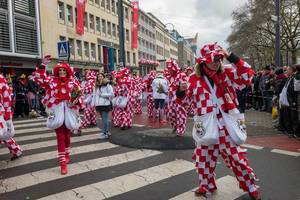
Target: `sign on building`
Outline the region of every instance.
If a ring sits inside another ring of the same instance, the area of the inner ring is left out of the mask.
[[[70,51],[69,48],[69,42],[67,41],[61,41],[63,42],[59,42],[57,43],[58,51],[58,57],[61,58],[68,58],[69,56]]]

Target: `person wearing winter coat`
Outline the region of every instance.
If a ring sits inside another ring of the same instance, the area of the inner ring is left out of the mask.
[[[78,80],[73,76],[74,74],[73,70],[68,63],[60,63],[56,64],[53,70],[52,76],[46,74],[46,70],[47,66],[51,61],[51,56],[46,56],[43,60],[42,64],[37,68],[34,74],[34,78],[35,82],[45,89],[46,93],[42,101],[46,108],[46,112],[48,113],[47,123],[47,127],[55,130],[57,139],[58,156],[60,167],[61,174],[63,175],[68,173],[67,165],[70,161],[70,143],[71,131],[78,130],[81,124],[79,113],[79,109],[83,108],[83,100],[82,95],[80,89],[80,84]]]
[[[155,116],[159,116],[159,122],[163,124],[167,123],[165,116],[165,111],[164,106],[165,108],[166,99],[168,94],[169,84],[167,80],[165,78],[162,73],[158,73],[158,74],[154,80],[153,81],[151,87],[152,85],[154,104],[155,111]]]
[[[22,155],[22,151],[21,148],[13,138],[5,134],[4,132],[7,131],[7,128],[11,129],[13,128],[12,115],[13,117],[12,107],[11,90],[7,83],[5,78],[0,74],[0,134],[0,144],[3,143],[9,149],[11,156],[11,160],[14,160],[18,158]]]
[[[98,73],[97,78],[96,85],[93,92],[93,103],[96,108],[96,110],[99,114],[101,116],[102,122],[102,131],[100,134],[99,139],[106,139],[110,136],[109,127],[109,113],[112,109],[112,105],[111,100],[114,95],[113,87],[109,84],[107,77],[106,79],[104,73]]]
[[[300,123],[300,64],[297,64],[296,66],[295,64],[296,70],[294,84],[294,90],[296,91],[297,97],[297,105],[298,121],[299,125]],[[299,133],[298,136],[299,138]]]
[[[215,167],[217,166],[218,156],[221,155],[227,167],[230,168],[238,180],[240,188],[249,193],[251,200],[257,200],[261,199],[258,188],[255,184],[256,177],[253,170],[250,166],[249,162],[245,155],[246,151],[240,146],[237,137],[233,137],[232,131],[230,133],[228,127],[225,123],[225,116],[233,116],[239,114],[237,97],[236,92],[237,89],[243,89],[246,85],[250,85],[254,72],[249,64],[239,58],[234,53],[229,53],[216,44],[208,44],[202,47],[201,52],[202,57],[198,59],[195,69],[196,73],[190,77],[188,83],[181,83],[176,97],[190,104],[194,104],[196,109],[196,114],[193,134],[197,135],[199,140],[197,140],[193,156],[199,179],[199,186],[194,195],[205,196],[210,195],[218,189],[215,180]],[[202,140],[205,135],[214,133],[215,136],[213,140]],[[237,128],[244,132],[244,122],[239,119]],[[222,61],[225,57],[232,64],[228,65],[223,65]],[[207,129],[212,130],[211,127],[215,127],[212,131],[206,132]],[[212,118],[204,118],[208,116],[212,116]],[[195,140],[198,138],[193,136]]]

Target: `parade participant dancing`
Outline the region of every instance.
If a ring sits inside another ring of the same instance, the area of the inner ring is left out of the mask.
[[[135,115],[139,115],[142,114],[142,91],[144,87],[144,85],[141,78],[134,73],[132,79],[133,77],[134,85],[134,96],[135,100],[133,108],[134,109],[134,113]]]
[[[79,115],[79,109],[83,107],[83,99],[81,95],[80,88],[80,84],[78,80],[73,77],[73,71],[68,63],[58,63],[53,69],[53,76],[46,75],[46,66],[50,63],[51,57],[47,55],[43,60],[42,64],[37,68],[34,74],[34,80],[42,87],[46,89],[46,94],[42,102],[46,106],[48,115],[47,123],[47,127],[55,130],[57,138],[58,155],[60,166],[61,174],[67,174],[68,172],[67,165],[70,161],[70,142],[71,130],[76,130],[80,127],[81,123]]]
[[[186,131],[186,125],[187,113],[185,107],[184,107],[182,102],[178,99],[176,99],[176,93],[180,85],[180,83],[185,82],[187,81],[187,77],[185,73],[182,72],[175,61],[171,60],[167,62],[167,68],[169,72],[170,76],[169,77],[169,81],[170,85],[168,93],[169,97],[168,109],[167,113],[168,115],[168,119],[173,129],[173,132],[177,134],[177,136],[184,136],[184,135]]]
[[[85,103],[84,112],[84,117],[82,122],[81,129],[85,128],[90,125],[95,125],[97,124],[96,115],[96,111],[95,106],[93,106],[91,105],[91,101],[93,97],[93,91],[95,87],[96,79],[96,74],[94,71],[88,70],[85,73],[85,79],[81,84],[81,90],[84,96],[84,105]],[[78,135],[81,135],[81,130],[79,130]]]
[[[206,129],[212,128],[215,123],[215,143],[207,144],[197,142],[193,157],[195,161],[197,170],[199,174],[199,187],[194,194],[205,196],[214,192],[217,188],[215,181],[215,176],[214,172],[217,164],[217,160],[219,153],[224,158],[225,163],[234,173],[239,183],[240,188],[249,193],[252,200],[256,200],[261,199],[258,189],[254,182],[256,178],[252,168],[249,166],[249,162],[245,155],[245,151],[238,143],[232,131],[229,132],[229,128],[232,130],[231,126],[225,125],[225,116],[228,120],[226,113],[231,116],[235,115],[239,115],[237,98],[236,93],[236,89],[240,89],[250,84],[254,73],[248,64],[234,54],[230,54],[219,46],[215,44],[210,44],[204,46],[201,50],[202,58],[197,59],[196,73],[190,77],[189,84],[182,84],[177,96],[182,99],[185,95],[187,102],[195,104],[197,116],[203,118],[203,122],[201,126],[193,127],[205,133]],[[206,122],[203,117],[207,116],[213,113],[214,121],[209,127],[203,127]],[[222,63],[224,57],[233,65],[224,66]],[[212,132],[206,134],[211,134]]]
[[[3,143],[2,142],[6,145],[10,152],[11,156],[11,160],[14,160],[18,158],[22,155],[22,151],[20,147],[13,138],[9,135],[7,135],[7,128],[11,129],[13,128],[12,117],[13,113],[12,112],[12,107],[11,90],[7,83],[5,78],[0,74],[0,134],[0,143]]]
[[[191,117],[193,117],[195,114],[194,110],[195,110],[193,106],[193,104],[192,104],[188,106],[187,105],[186,111],[187,109],[187,115]],[[188,76],[186,77],[190,77],[194,72],[194,67],[190,66],[191,67],[187,67],[185,70],[185,74]]]
[[[144,82],[144,96],[146,97],[147,103],[147,110],[148,116],[149,118],[153,118],[155,117],[154,108],[154,101],[153,96],[152,83],[156,76],[156,71],[150,71],[148,75],[145,77]]]
[[[124,68],[120,70],[120,76],[118,80],[118,84],[115,92],[116,96],[116,98],[122,98],[122,100],[124,100],[121,104],[125,105],[123,107],[119,104],[117,104],[113,105],[117,107],[115,111],[118,116],[117,117],[115,124],[116,125],[122,129],[120,130],[124,130],[132,128],[133,116],[133,109],[134,99],[133,95],[134,89],[134,82],[132,78],[131,76],[130,78],[130,71],[128,68]]]

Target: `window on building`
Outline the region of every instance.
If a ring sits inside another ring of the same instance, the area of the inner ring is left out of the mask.
[[[116,13],[116,7],[115,0],[111,0],[111,9],[112,7],[111,11],[114,13]]]
[[[105,0],[101,0],[101,7],[104,8],[105,8]]]
[[[136,53],[133,53],[133,64],[136,64]]]
[[[129,8],[125,7],[125,11],[123,12],[125,12],[124,16],[125,14],[125,19],[128,20],[129,20],[129,14],[128,9]]]
[[[101,22],[99,17],[96,17],[96,32],[100,33],[101,31]]]
[[[89,0],[89,4],[94,5],[94,0]]]
[[[59,20],[63,20],[64,22],[65,18],[65,14],[64,3],[60,1],[58,1],[58,14]]]
[[[106,34],[106,20],[102,19],[102,33]]]
[[[84,20],[84,27],[87,31],[88,29],[88,15],[85,11]]]
[[[77,55],[81,57],[82,57],[82,42],[80,40],[76,40],[76,41]]]
[[[110,6],[111,8],[110,4],[110,0],[106,0],[106,9],[110,11]]]
[[[107,31],[108,35],[112,36],[110,35],[112,34],[111,27],[111,22],[107,22]]]
[[[117,25],[117,38],[119,38],[119,25]]]
[[[97,48],[98,52],[97,50],[98,55],[97,53],[98,60],[101,64],[102,60],[101,57],[101,53],[102,49],[100,44],[97,45]]]
[[[93,43],[91,43],[91,59],[95,61],[96,59],[96,45]]]
[[[130,39],[129,38],[129,31],[130,30],[126,29],[126,40],[128,43]]]
[[[70,38],[69,39],[69,45],[70,51],[70,55],[73,56],[75,55],[75,46],[74,39]]]
[[[59,41],[66,41],[66,37],[64,36],[59,36]]]
[[[69,5],[67,5],[67,16],[68,22],[69,24],[73,24],[73,7]]]
[[[95,29],[95,24],[94,15],[90,14],[89,16],[90,20],[90,29],[93,30]]]
[[[95,0],[95,4],[98,8],[100,5],[100,0]]]
[[[127,52],[127,63],[131,63],[130,56],[130,52]]]
[[[89,55],[89,43],[88,42],[84,42],[84,54],[86,58],[87,58],[91,57]]]
[[[116,24],[112,24],[112,34],[115,38],[117,35]]]

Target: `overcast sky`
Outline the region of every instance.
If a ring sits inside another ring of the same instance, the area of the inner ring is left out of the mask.
[[[231,32],[232,19],[231,14],[234,9],[246,3],[247,0],[139,0],[139,4],[140,8],[147,12],[151,12],[156,16],[164,23],[172,23],[182,36],[193,37],[197,32],[199,33],[198,40],[198,46],[202,46],[203,44],[217,42],[223,46],[228,48],[228,44],[226,43],[226,39]],[[172,29],[172,25],[168,25],[167,28]]]

